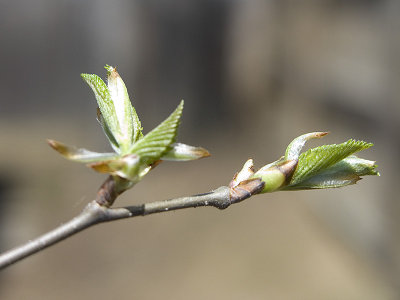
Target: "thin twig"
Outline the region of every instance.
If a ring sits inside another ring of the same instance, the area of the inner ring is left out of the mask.
[[[224,209],[235,203],[242,201],[257,193],[263,188],[264,184],[260,179],[251,180],[234,188],[223,186],[213,191],[206,193],[192,196],[153,202],[135,206],[131,206],[119,208],[108,208],[120,193],[114,191],[115,187],[113,183],[113,178],[109,177],[99,189],[96,199],[89,203],[79,215],[49,232],[39,237],[0,255],[0,269],[4,268],[65,239],[79,232],[96,224],[122,219],[152,214],[193,207],[210,206],[220,209]]]
[[[221,209],[225,209],[231,204],[232,204],[230,196],[230,188],[223,186],[211,192],[192,196],[166,200],[143,204],[144,205],[107,209],[104,222],[133,217],[138,216],[145,216],[151,214],[165,212],[193,207],[208,206],[212,206]]]
[[[78,216],[43,235],[20,246],[10,250],[0,255],[0,269],[8,266],[20,260],[54,244],[91,226],[100,222],[101,220],[100,207],[97,203],[93,201],[86,206],[85,208]]]
[[[8,251],[0,255],[0,269],[4,268],[27,257],[69,237],[83,230],[96,224],[127,218],[146,215],[191,207],[208,206],[213,206],[221,209],[229,206],[230,202],[230,189],[227,187],[221,187],[216,190],[209,193],[193,196],[154,202],[136,206],[132,206],[120,208],[108,208],[100,205],[95,201],[90,202],[78,216],[47,233],[22,245]]]

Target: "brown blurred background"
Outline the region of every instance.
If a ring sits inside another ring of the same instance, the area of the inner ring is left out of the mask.
[[[400,299],[400,208],[397,186],[399,180],[400,54],[400,2],[396,0],[252,1],[207,0],[203,1],[141,1],[1,0],[0,8],[0,247],[3,251],[44,233],[77,214],[92,198],[105,177],[82,166],[64,160],[46,145],[45,139],[50,138],[98,151],[110,150],[95,117],[95,97],[78,75],[83,72],[105,76],[104,64],[117,66],[147,132],[167,116],[183,97],[186,103],[178,141],[206,147],[214,155],[209,159],[188,163],[164,163],[118,200],[117,205],[129,205],[204,192],[227,183],[248,157],[253,157],[258,167],[279,158],[292,138],[310,131],[327,130],[332,132],[323,142],[334,143],[356,138],[374,142],[376,146],[360,155],[378,162],[382,177],[364,179],[358,185],[336,190],[276,193],[258,196],[221,212],[212,208],[192,209],[99,225],[0,272],[0,299],[237,299]]]

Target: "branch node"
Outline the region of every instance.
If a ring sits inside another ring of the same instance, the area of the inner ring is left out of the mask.
[[[207,201],[209,202],[204,204],[206,204],[206,207],[209,203],[209,205],[219,209],[222,210],[223,210],[229,207],[232,203],[230,199],[229,199],[230,197],[223,199],[217,199],[213,201]]]
[[[113,177],[109,176],[99,189],[96,196],[96,200],[95,200],[100,206],[105,207],[110,207],[118,196],[119,194],[116,190],[116,183]]]
[[[231,204],[240,202],[262,191],[266,182],[263,181],[259,178],[254,178],[246,180],[242,181],[237,185],[233,187],[231,187],[230,192],[230,202]]]

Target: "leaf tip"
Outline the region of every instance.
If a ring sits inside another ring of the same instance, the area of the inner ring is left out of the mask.
[[[103,67],[109,72],[111,72],[116,70],[116,68],[111,66],[107,64]]]
[[[210,157],[211,155],[211,153],[207,150],[204,148],[200,147],[200,150],[196,153],[198,153],[199,158],[203,158]]]
[[[190,146],[185,144],[179,143],[175,143],[171,145],[171,149],[162,156],[162,160],[182,161],[186,161],[195,160],[211,156],[211,154],[205,148],[199,147]]]
[[[179,104],[176,110],[178,113],[178,114],[182,114],[182,113],[184,106],[184,100],[182,99]]]
[[[297,160],[299,157],[301,151],[305,144],[308,140],[317,138],[321,138],[330,133],[326,131],[322,131],[320,132],[313,132],[305,134],[302,135],[294,139],[288,146],[285,153],[285,159],[288,160]]]
[[[315,132],[315,136],[316,138],[320,138],[329,134],[331,132],[328,131],[324,131],[326,132]]]
[[[67,147],[63,144],[54,140],[50,139],[47,139],[47,142],[51,148],[52,148],[61,154],[65,155],[68,154]]]
[[[80,75],[82,79],[87,80],[89,78],[90,74],[85,73],[81,73]]]

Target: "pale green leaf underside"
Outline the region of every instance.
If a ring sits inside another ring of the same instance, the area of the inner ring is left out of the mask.
[[[131,108],[133,123],[133,133],[132,142],[134,143],[138,141],[139,139],[143,137],[141,123],[134,107],[131,104]]]
[[[119,156],[115,153],[101,153],[90,151],[86,149],[82,148],[77,148],[72,146],[68,146],[62,143],[52,140],[48,140],[49,145],[67,159],[72,160],[78,162],[88,163],[114,159]]]
[[[119,146],[117,140],[116,142],[115,138],[111,132],[105,121],[99,108],[97,110],[97,119],[100,124],[102,128],[104,133],[108,139],[113,149],[118,153],[120,152]]]
[[[170,150],[165,153],[161,158],[162,160],[175,161],[185,161],[196,160],[201,158],[210,156],[210,153],[205,149],[201,147],[196,147],[180,143],[175,143],[171,145]]]
[[[107,125],[109,129],[117,141],[120,142],[120,134],[118,121],[114,105],[112,100],[107,86],[102,79],[98,76],[94,74],[81,74],[81,76],[87,83],[92,89],[95,95],[97,102],[98,106]]]
[[[160,159],[165,153],[171,149],[170,145],[175,142],[177,131],[179,125],[184,103],[183,99],[176,109],[168,118],[146,135],[134,144],[129,151],[129,153],[138,155],[141,159],[141,161],[147,164],[151,164]]]
[[[121,134],[121,140],[119,140],[119,144],[122,151],[123,152],[130,148],[130,147],[134,141],[134,131],[131,100],[130,101],[127,89],[122,79],[116,70],[117,69],[106,64],[105,69],[107,69],[107,85],[110,96],[116,113],[119,130]]]
[[[345,158],[354,153],[371,147],[374,144],[361,141],[356,141],[352,139],[344,143],[338,144],[326,145],[310,149],[300,155],[298,165],[288,186],[293,186],[298,184],[326,169],[334,165]]]
[[[119,105],[123,106],[123,119],[119,119],[119,126],[121,134],[123,138],[123,148],[127,150],[135,141],[135,136],[134,121],[132,113],[133,112],[133,108],[129,98],[129,96],[125,85],[123,84],[122,93],[123,91],[123,103],[117,103],[112,96],[114,103],[114,108],[115,106],[117,117],[119,113]],[[122,97],[119,94],[118,97]],[[122,79],[119,81],[123,82]],[[122,146],[121,144],[120,142],[120,146]]]
[[[135,109],[131,103],[129,99],[128,91],[127,91],[126,87],[124,87],[124,91],[125,97],[127,100],[124,104],[126,110],[130,110],[127,116],[129,115],[129,119],[127,121],[129,124],[132,124],[133,128],[132,136],[131,141],[132,144],[142,137],[143,137],[141,123]],[[115,70],[114,68],[106,64],[105,68],[108,72],[108,75]],[[128,126],[131,127],[130,125]]]
[[[285,160],[297,160],[299,157],[301,151],[307,141],[311,139],[320,138],[321,138],[329,133],[327,132],[314,132],[310,133],[304,134],[296,138],[289,144],[287,148],[284,156]]]

